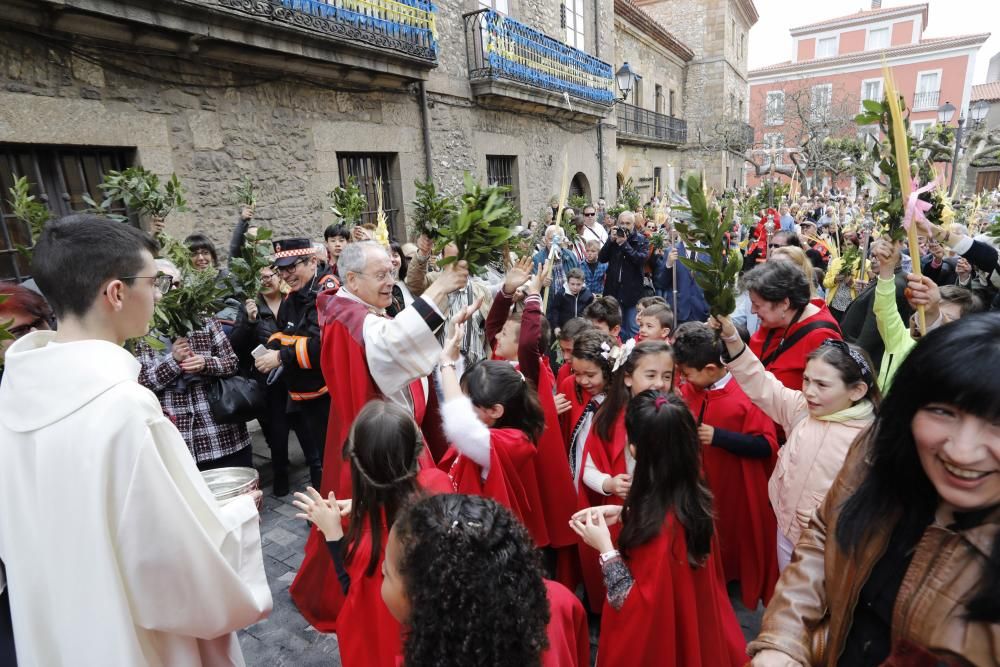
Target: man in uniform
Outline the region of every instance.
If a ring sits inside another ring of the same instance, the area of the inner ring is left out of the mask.
[[[308,442],[299,442],[310,468],[313,486],[319,488],[322,478],[322,462],[330,405],[328,390],[320,366],[320,329],[315,299],[319,292],[337,287],[338,283],[333,275],[318,272],[318,262],[312,242],[305,237],[274,241],[275,269],[292,290],[280,306],[277,316],[279,331],[272,335],[267,345],[269,351],[256,359],[256,368],[263,373],[280,373],[288,388],[288,413],[300,420]],[[287,470],[275,470],[274,488],[276,494],[288,491]]]

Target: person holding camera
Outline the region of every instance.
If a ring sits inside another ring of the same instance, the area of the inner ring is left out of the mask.
[[[643,268],[649,256],[649,242],[643,233],[635,228],[635,215],[631,212],[625,211],[618,216],[617,225],[613,227],[607,241],[599,253],[598,260],[608,264],[605,280],[604,295],[615,297],[621,305],[623,318],[622,341],[632,338],[638,333],[635,318],[636,306],[642,295],[643,279]]]

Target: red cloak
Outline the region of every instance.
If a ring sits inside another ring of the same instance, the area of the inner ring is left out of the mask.
[[[590,667],[590,649],[589,632],[587,616],[582,604],[572,592],[560,583],[544,579],[550,610],[550,620],[547,627],[549,646],[541,655],[541,667]]]
[[[758,600],[768,604],[778,578],[776,543],[776,520],[768,498],[767,484],[777,456],[777,442],[774,424],[769,417],[753,404],[733,378],[722,389],[701,391],[688,382],[678,391],[695,416],[703,414],[702,422],[713,427],[747,435],[764,436],[773,451],[770,457],[757,459],[738,456],[719,447],[702,446],[703,470],[714,499],[717,532],[720,548],[719,554],[726,581],[739,580],[741,587],[743,605],[752,610],[756,609]]]
[[[571,403],[571,408],[560,416],[564,446],[568,456],[570,445],[569,439],[577,422],[591,398],[590,394],[580,389],[581,399],[577,394],[577,387],[574,376],[570,375],[558,385],[558,393],[562,393]]]
[[[577,498],[563,441],[559,418],[554,401],[554,379],[547,359],[542,356],[539,374],[538,393],[545,417],[545,429],[538,443],[537,454],[534,459],[536,477],[539,482],[539,493],[546,525],[551,545],[556,548],[577,544],[578,538],[569,526],[570,518],[577,508]]]
[[[317,297],[322,339],[321,366],[331,399],[330,412],[324,457],[324,468],[321,492],[325,498],[332,489],[338,498],[351,498],[350,467],[343,464],[343,446],[355,418],[368,401],[382,396],[368,369],[363,334],[364,320],[370,313],[363,304],[336,294],[336,290],[326,290]],[[335,632],[338,613],[344,600],[337,577],[321,535],[313,527],[306,545],[304,559],[290,587],[291,597],[307,621],[321,632]],[[418,425],[422,420],[426,405],[421,383],[417,381],[411,385]],[[426,448],[421,459],[421,467],[434,467]]]
[[[366,526],[361,535],[358,548],[349,562],[344,563],[351,580],[350,588],[339,615],[337,632],[340,656],[344,667],[395,667],[397,659],[402,653],[401,627],[386,607],[381,597],[382,575],[382,564],[389,532],[383,518],[379,561],[372,576],[365,576],[372,548],[370,527]],[[446,475],[435,468],[418,472],[417,483],[429,495],[452,492],[451,485]]]
[[[627,564],[635,581],[620,611],[605,602],[597,664],[601,667],[741,667],[748,662],[742,632],[723,585],[718,576],[714,553],[710,553],[708,561],[696,570],[688,565],[684,528],[670,511],[658,536],[630,552]]]
[[[549,540],[535,474],[534,459],[537,453],[536,446],[522,430],[511,428],[490,428],[490,468],[485,481],[482,477],[482,468],[471,459],[462,455],[452,446],[439,463],[439,467],[446,472],[451,479],[454,492],[489,497],[509,508],[525,526],[538,547],[548,546]]]
[[[822,299],[814,299],[810,302],[819,308],[820,312],[796,322],[785,332],[783,328],[774,329],[763,326],[754,333],[749,342],[749,347],[757,357],[763,361],[777,350],[782,340],[790,338],[800,329],[814,322],[825,322],[833,325],[814,329],[786,349],[774,360],[764,366],[789,389],[801,390],[807,355],[828,339],[842,339],[840,328],[832,314]]]
[[[572,377],[572,366],[570,362],[564,362],[559,368],[556,376],[555,387],[560,388],[563,386],[563,382],[568,378]]]

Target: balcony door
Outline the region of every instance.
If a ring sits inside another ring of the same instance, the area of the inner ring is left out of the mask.
[[[939,103],[939,96],[941,75],[940,71],[932,71],[930,72],[920,72],[918,76],[913,108],[915,110],[931,110],[936,109]]]

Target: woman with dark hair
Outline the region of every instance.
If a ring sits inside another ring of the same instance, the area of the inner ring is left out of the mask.
[[[373,399],[362,408],[352,426],[344,451],[350,461],[353,499],[338,502],[331,491],[326,500],[311,486],[305,494],[296,492],[294,505],[304,512],[299,517],[311,521],[322,532],[334,563],[345,599],[338,615],[337,632],[341,660],[345,667],[370,666],[395,667],[402,650],[400,626],[382,602],[383,563],[388,532],[405,506],[427,493],[446,493],[452,490],[446,474],[433,468],[420,470],[419,457],[424,445],[419,428],[410,413],[395,404]],[[342,515],[349,515],[348,529],[345,537],[342,521]]]
[[[852,448],[843,469],[796,545],[796,559],[784,572],[763,620],[762,632],[750,646],[754,667],[808,665],[864,667],[878,665],[996,665],[1000,638],[1000,426],[1000,313],[971,315],[926,334],[901,365],[875,425]]]
[[[0,378],[2,378],[4,353],[13,341],[33,331],[51,329],[54,321],[52,311],[44,297],[35,292],[15,283],[4,282],[0,284],[0,322],[5,322],[7,331],[12,335],[11,339],[0,339]]]
[[[839,326],[822,299],[813,298],[809,280],[800,268],[791,262],[769,261],[752,269],[743,276],[742,286],[748,292],[753,312],[760,320],[760,328],[751,337],[749,345],[755,356],[789,389],[801,389],[807,355],[828,339],[842,339]]]
[[[391,242],[389,252],[395,278],[395,282],[392,289],[392,304],[385,310],[390,317],[395,317],[401,310],[412,303],[413,297],[405,282],[409,260],[404,254],[399,243]]]
[[[608,593],[604,606],[598,658],[598,667],[737,667],[746,663],[745,643],[721,576],[721,567],[712,551],[714,528],[712,497],[702,476],[700,448],[695,421],[685,403],[675,395],[648,390],[633,397],[624,416],[629,450],[635,461],[633,480],[623,506],[611,505],[585,509],[575,514],[570,524],[586,543],[598,551]],[[620,522],[622,526],[616,551],[608,526]]]
[[[187,236],[184,240],[184,245],[189,249],[192,268],[198,271],[218,270],[217,284],[229,288],[229,273],[227,268],[220,268],[218,253],[216,247],[208,237],[200,233],[194,233]],[[214,315],[228,337],[237,318],[241,303],[231,295],[225,297],[225,308]]]

